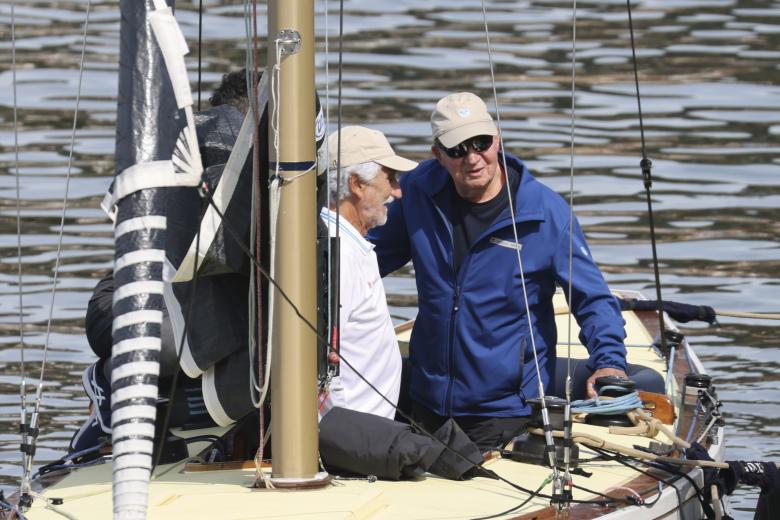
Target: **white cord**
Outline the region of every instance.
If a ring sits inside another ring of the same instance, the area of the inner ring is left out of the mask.
[[[270,259],[270,266],[269,273],[272,280],[275,275],[275,233],[278,214],[279,189],[280,185],[279,171],[280,153],[278,133],[279,123],[279,105],[280,101],[279,80],[281,53],[280,42],[277,38],[275,42],[276,50],[276,62],[271,70],[270,93],[273,106],[273,112],[270,119],[274,137],[273,141],[276,158],[276,173],[269,187],[269,209],[270,223],[269,227]],[[272,346],[273,328],[274,300],[271,296],[271,289],[267,297],[268,318],[266,350],[266,358],[262,388],[259,387],[255,373],[250,370],[250,393],[253,404],[256,408],[260,408],[267,399],[273,358],[273,350]],[[260,394],[255,398],[256,390]],[[262,342],[262,337],[257,339]]]
[[[281,45],[279,39],[274,40],[276,56],[276,60],[272,69],[271,86],[271,93],[273,109],[271,120],[271,129],[273,136],[273,145],[275,153],[275,170],[274,177],[279,179],[281,158],[280,155],[280,137],[279,139],[280,117],[281,92],[279,87],[280,79]]]
[[[285,185],[302,177],[313,171],[316,171],[316,160],[310,167],[303,171],[290,176],[280,176],[282,183],[280,184]]]

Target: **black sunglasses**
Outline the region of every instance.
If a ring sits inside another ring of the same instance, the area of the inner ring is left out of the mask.
[[[469,147],[473,148],[474,152],[480,153],[488,149],[493,144],[493,136],[487,135],[478,135],[466,140],[465,140],[451,148],[445,147],[437,138],[436,145],[449,157],[455,159],[465,157],[468,153]]]

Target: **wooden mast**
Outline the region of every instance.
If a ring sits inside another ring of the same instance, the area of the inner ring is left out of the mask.
[[[271,75],[269,102],[269,175],[279,174],[280,188],[279,212],[275,231],[275,280],[310,324],[316,324],[316,222],[315,75],[314,61],[315,45],[313,0],[284,0],[268,3],[268,70]],[[314,332],[297,314],[295,309],[274,289],[272,342],[273,358],[271,382],[273,463],[272,480],[275,485],[309,486],[327,477],[318,472],[318,449],[316,395],[316,337]],[[278,131],[278,149],[275,144]]]

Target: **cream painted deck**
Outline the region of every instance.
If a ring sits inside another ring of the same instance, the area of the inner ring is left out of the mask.
[[[450,481],[434,477],[426,477],[415,481],[391,482],[341,481],[324,489],[307,491],[254,490],[247,487],[253,478],[253,470],[216,471],[185,473],[183,462],[159,468],[165,472],[150,485],[149,519],[181,519],[194,520],[200,518],[263,519],[468,519],[497,513],[518,505],[526,495],[499,481],[479,477],[465,482]],[[107,465],[79,470],[45,492],[46,497],[61,497],[65,501],[58,509],[77,519],[105,519],[111,517],[111,465]],[[629,362],[643,364],[664,373],[664,362],[650,345],[653,341],[635,315],[625,312]],[[582,468],[595,472],[591,478],[575,476],[573,482],[592,489],[603,490],[622,485],[636,477],[635,472],[621,465],[603,462],[583,463]],[[550,469],[497,459],[487,463],[488,467],[503,477],[523,487],[534,489],[550,474]],[[608,437],[610,441],[629,446],[637,444],[648,445],[650,438],[610,436],[605,428],[576,423],[575,430]],[[43,508],[45,502],[38,499],[27,515],[31,520],[63,518],[60,514]],[[558,299],[556,307],[564,309],[557,317],[560,338],[566,338],[568,321],[563,300]],[[546,500],[536,499],[521,510],[502,518],[509,518],[549,505]],[[572,357],[586,357],[586,350],[581,346],[572,347]],[[643,509],[633,519],[654,517],[651,509]],[[575,490],[575,499],[589,499],[592,495]],[[577,338],[577,323],[573,321],[572,337]],[[559,346],[559,355],[566,355],[566,344]],[[581,455],[587,458],[589,451],[582,447]],[[543,492],[551,493],[549,485]]]

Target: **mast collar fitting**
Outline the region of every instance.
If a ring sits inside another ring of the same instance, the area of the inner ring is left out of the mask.
[[[290,55],[295,54],[301,49],[301,36],[298,31],[291,29],[281,29],[277,35],[275,41],[279,48],[282,55]]]

